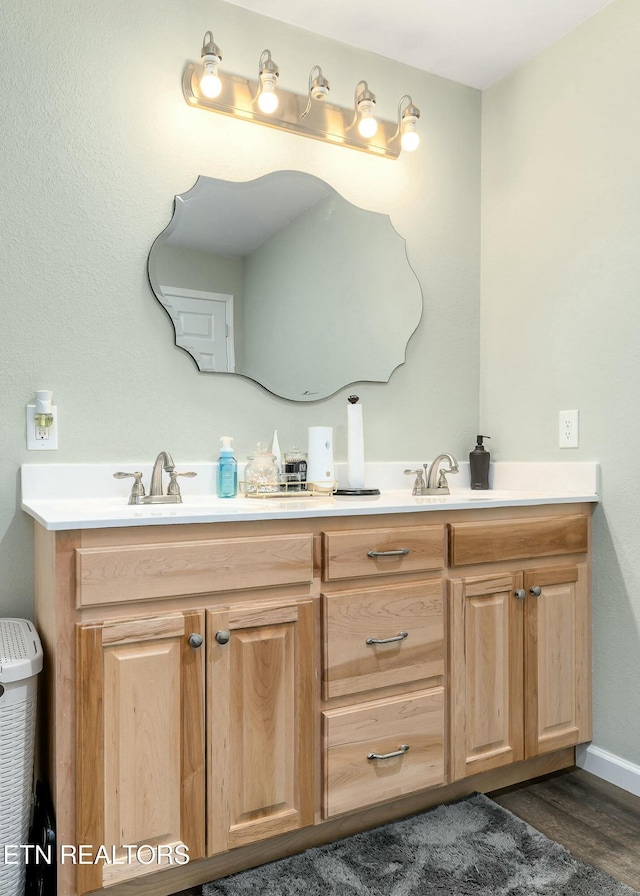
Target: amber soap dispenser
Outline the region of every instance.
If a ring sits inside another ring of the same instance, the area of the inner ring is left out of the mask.
[[[470,489],[481,490],[489,489],[489,477],[490,453],[484,447],[483,440],[490,437],[481,435],[477,435],[477,442],[474,450],[470,452],[469,456],[470,470]]]

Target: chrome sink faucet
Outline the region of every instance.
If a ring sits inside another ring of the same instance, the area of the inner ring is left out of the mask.
[[[160,496],[163,494],[162,485],[162,470],[171,474],[175,469],[175,465],[172,457],[167,451],[161,451],[155,460],[151,476],[150,485],[150,493],[149,497]]]
[[[451,454],[439,454],[432,462],[430,466],[424,464],[426,479],[426,490],[423,494],[450,494],[446,475],[459,472],[458,462]],[[439,469],[440,465],[443,461],[447,461],[449,465],[449,469]]]
[[[420,496],[433,494],[442,495],[450,494],[446,474],[459,472],[458,463],[451,454],[439,454],[430,465],[423,463],[424,473],[422,469],[410,469],[404,470],[405,475],[416,475],[412,491],[412,496]],[[446,460],[449,464],[449,470],[439,469],[440,463]]]
[[[114,478],[121,479],[132,477],[134,481],[128,503],[132,505],[170,503],[183,503],[177,479],[178,476],[193,478],[198,474],[194,472],[179,473],[175,471],[175,465],[172,457],[167,451],[161,451],[154,462],[150,483],[150,494],[146,496],[142,478],[142,472],[117,472],[113,474]],[[168,485],[166,494],[163,493],[162,478],[163,470],[169,473],[170,480]]]

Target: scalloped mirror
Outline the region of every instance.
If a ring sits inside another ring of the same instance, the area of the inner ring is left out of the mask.
[[[278,171],[249,182],[231,182],[200,176],[192,189],[175,197],[174,214],[168,226],[155,240],[148,258],[149,280],[154,293],[173,321],[176,345],[190,353],[200,371],[247,376],[279,397],[297,401],[320,400],[357,381],[386,382],[405,358],[406,347],[422,316],[422,291],[408,260],[405,242],[386,215],[357,208],[320,179],[302,172]]]

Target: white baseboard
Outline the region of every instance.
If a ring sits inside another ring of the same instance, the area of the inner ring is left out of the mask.
[[[576,748],[576,765],[581,768],[633,794],[640,796],[640,766],[632,763],[598,747],[591,745],[581,745]]]

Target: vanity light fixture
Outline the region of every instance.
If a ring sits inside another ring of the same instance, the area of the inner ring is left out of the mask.
[[[329,83],[318,64],[309,73],[307,93],[299,94],[282,89],[278,83],[279,70],[268,48],[261,53],[257,80],[225,73],[221,79],[218,71],[222,56],[210,30],[204,36],[200,63],[190,63],[183,73],[183,91],[186,101],[192,106],[331,143],[356,149],[385,158],[397,158],[402,150],[414,149],[419,144],[416,123],[420,114],[408,95],[403,96],[399,104],[397,121],[380,120],[375,116],[376,98],[365,80],[358,82],[354,92],[354,104],[351,108],[338,106],[328,101]]]
[[[324,77],[321,67],[317,65],[312,67],[309,76],[309,89],[307,105],[301,116],[302,119],[307,116],[311,108],[312,99],[321,102],[326,101],[330,88],[328,80]]]
[[[394,137],[400,136],[401,148],[406,151],[414,151],[418,146],[420,142],[420,137],[417,131],[417,121],[420,116],[420,111],[413,103],[411,96],[405,94],[398,103],[398,129]],[[403,108],[403,104],[406,99],[407,105]]]
[[[204,37],[201,55],[203,71],[200,81],[200,89],[206,97],[212,99],[218,97],[222,90],[222,83],[218,73],[218,68],[222,58],[220,50],[214,42],[212,32],[207,30]]]
[[[356,86],[354,94],[356,114],[356,120],[359,115],[358,130],[361,136],[365,138],[371,138],[376,134],[378,127],[378,123],[375,117],[374,111],[376,102],[376,97],[369,89],[366,81],[360,81]]]
[[[260,89],[257,98],[258,105],[262,112],[266,114],[272,114],[278,108],[278,97],[276,91],[277,78],[279,77],[279,70],[277,66],[273,61],[269,50],[265,49],[261,55],[259,73]]]

